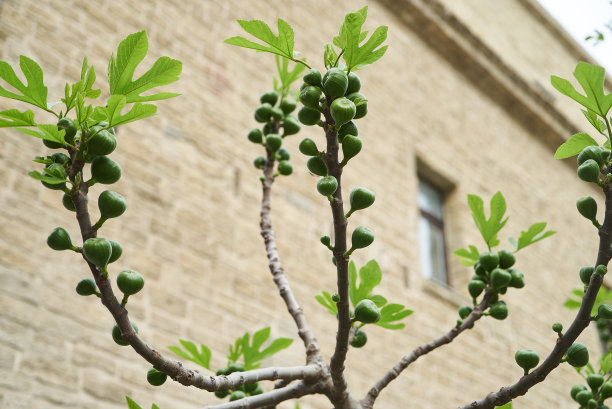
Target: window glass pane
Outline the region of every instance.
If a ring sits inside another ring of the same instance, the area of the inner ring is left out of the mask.
[[[444,242],[443,231],[428,221],[425,217],[421,217],[419,221],[419,236],[420,248],[421,270],[424,278],[434,280],[443,283],[447,282],[446,266]]]
[[[443,199],[442,195],[439,191],[429,184],[419,179],[419,188],[418,203],[419,209],[426,211],[440,220],[444,219],[443,218],[443,211],[442,209]]]

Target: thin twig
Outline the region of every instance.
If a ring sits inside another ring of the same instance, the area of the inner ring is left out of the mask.
[[[260,408],[266,406],[273,406],[290,399],[295,399],[307,395],[319,393],[317,383],[307,383],[301,380],[301,382],[279,389],[275,389],[269,392],[217,405],[207,406],[203,409],[249,409]]]

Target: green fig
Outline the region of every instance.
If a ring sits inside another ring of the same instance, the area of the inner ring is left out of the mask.
[[[599,392],[601,399],[605,400],[611,397],[612,397],[612,381],[607,381],[609,382],[606,382],[600,387]]]
[[[49,160],[50,159],[55,163],[59,164],[63,166],[68,166],[72,163],[71,162],[70,158],[65,154],[60,152],[56,152],[48,156]]]
[[[86,278],[81,280],[77,283],[76,290],[77,294],[81,295],[82,296],[87,296],[91,295],[96,294],[98,293],[97,288],[95,281],[91,278]]]
[[[61,179],[66,179],[67,175],[66,170],[63,165],[57,163],[53,163],[45,167],[44,174],[53,177]],[[66,183],[48,183],[44,181],[40,182],[46,187],[53,190],[66,190]]]
[[[508,314],[508,309],[506,303],[503,301],[497,301],[490,306],[489,311],[489,315],[494,318],[500,320],[502,320],[506,318]]]
[[[359,329],[357,330],[356,330],[352,340],[350,343],[350,345],[356,348],[360,348],[364,346],[367,342],[367,335],[364,330]]]
[[[230,402],[233,401],[239,400],[245,398],[246,396],[245,392],[238,390],[231,392],[231,394],[229,400]]]
[[[524,274],[518,270],[514,268],[510,268],[507,270],[511,275],[511,280],[509,284],[507,285],[510,287],[517,288],[521,288],[525,287]]]
[[[338,68],[335,67],[328,70],[324,76],[322,80],[323,89],[326,95],[332,97],[343,97],[348,87],[348,78],[345,72]]]
[[[262,143],[263,137],[261,130],[257,128],[251,130],[248,134],[248,140],[254,143]]]
[[[358,92],[361,88],[361,83],[359,78],[354,72],[350,72],[347,77],[348,81],[347,90],[345,91],[345,95],[350,95],[350,94]]]
[[[301,130],[301,126],[300,122],[296,116],[290,115],[286,115],[283,120],[283,137],[296,134]]]
[[[90,238],[85,241],[83,245],[83,253],[88,261],[98,267],[102,268],[106,266],[111,257],[112,251],[112,247],[110,243],[107,239],[103,238]]]
[[[500,268],[495,268],[491,273],[491,282],[492,288],[498,289],[506,287],[510,283],[512,278],[511,274],[507,271]]]
[[[472,310],[473,309],[468,306],[463,306],[458,309],[458,313],[461,319],[464,319],[468,317],[472,311]]]
[[[103,130],[100,126],[93,126],[90,130],[90,135],[87,139],[87,150],[88,154],[93,155],[107,155],[113,152],[117,145],[116,137],[112,133],[107,130]]]
[[[70,145],[74,145],[74,138],[77,132],[77,128],[73,121],[68,118],[64,117],[65,118],[60,118],[57,124],[58,130],[65,130],[64,140]]]
[[[258,382],[254,382],[256,383],[244,384],[244,388],[245,392],[252,395],[254,391],[256,391],[259,386],[259,384]]]
[[[368,105],[366,97],[362,94],[355,92],[346,97],[355,104],[356,108],[356,113],[353,119],[359,119],[363,117],[367,114],[368,110]]]
[[[321,237],[320,240],[321,243],[328,247],[331,246],[331,239],[330,237],[326,235]]]
[[[580,269],[579,275],[582,282],[587,285],[590,283],[590,279],[595,270],[595,267],[591,266],[585,266]]]
[[[566,353],[566,360],[571,366],[578,367],[582,367],[588,364],[589,359],[589,355],[586,346],[578,342],[574,342],[569,348]]]
[[[576,401],[583,406],[587,406],[588,402],[592,399],[593,395],[591,391],[585,390],[581,391],[576,394]]]
[[[484,252],[480,254],[479,259],[480,264],[488,273],[494,270],[499,264],[499,254],[492,252]]]
[[[129,344],[123,337],[120,329],[118,325],[116,324],[115,323],[112,329],[112,335],[113,339],[118,345],[125,346],[129,345]],[[130,321],[130,323],[135,332],[138,333],[138,328],[136,324]]]
[[[127,205],[125,198],[121,195],[111,190],[106,190],[99,195],[98,200],[98,206],[102,217],[106,219],[111,218],[119,217],[125,212]]]
[[[590,220],[595,220],[597,213],[597,203],[593,197],[587,196],[577,200],[576,205],[579,212],[582,216]]]
[[[304,138],[300,143],[298,147],[300,152],[308,156],[317,156],[319,153],[318,149],[315,142],[312,139],[308,138]]]
[[[263,104],[267,103],[273,106],[275,105],[277,101],[279,96],[277,92],[273,91],[268,91],[270,92],[266,92],[260,96],[260,102]]]
[[[322,78],[321,74],[319,70],[315,68],[312,68],[304,75],[303,80],[305,83],[311,86],[315,86],[320,87],[322,84]]]
[[[281,147],[282,143],[282,138],[280,135],[276,134],[270,134],[266,136],[266,145],[271,152],[275,152]]]
[[[278,170],[279,174],[286,176],[290,175],[293,171],[293,167],[291,163],[289,161],[285,160],[280,160],[278,166]]]
[[[600,304],[598,308],[598,312],[597,314],[600,318],[607,319],[612,319],[612,308],[610,305],[604,304]]]
[[[76,211],[76,209],[71,197],[69,194],[64,193],[63,197],[62,198],[62,203],[65,208],[70,211]]]
[[[73,245],[71,241],[70,237],[67,231],[60,227],[56,227],[47,238],[47,243],[50,248],[60,251],[65,250],[73,249]]]
[[[515,264],[516,259],[513,252],[507,250],[501,249],[503,250],[498,251],[499,265],[499,267],[503,269],[507,269],[511,267]]]
[[[375,194],[371,191],[365,188],[357,187],[352,190],[349,197],[350,205],[350,209],[346,216],[344,216],[348,218],[353,212],[367,208],[373,204],[375,200]]]
[[[316,86],[307,86],[300,91],[299,98],[300,102],[305,106],[318,110],[319,106],[319,102],[322,92],[320,88]]]
[[[143,276],[139,273],[135,271],[131,270],[123,270],[117,277],[117,285],[120,290],[126,295],[132,295],[138,293],[144,286],[145,281]]]
[[[299,110],[298,114],[298,118],[301,123],[305,125],[316,125],[320,120],[320,112],[316,109],[311,108],[304,106]]]
[[[123,249],[120,243],[114,240],[107,240],[110,242],[112,250],[110,259],[108,260],[108,264],[112,263],[119,259],[122,254]]]
[[[229,391],[227,390],[218,390],[214,392],[214,393],[216,397],[222,399],[229,395]]]
[[[323,159],[317,156],[312,156],[314,157],[309,158],[307,162],[307,167],[309,171],[316,175],[321,176],[326,176],[328,175],[328,171],[325,163]]]
[[[228,366],[228,374],[230,374],[236,372],[243,372],[246,370],[245,366],[240,363],[234,362]]]
[[[264,103],[256,109],[254,113],[254,117],[257,122],[264,123],[269,122],[271,115],[272,105],[268,103]]]
[[[604,165],[604,159],[602,155],[602,149],[598,146],[587,146],[579,153],[577,157],[577,161],[578,165],[581,165],[589,159],[591,159],[597,162],[598,166],[601,167]]]
[[[561,333],[563,329],[563,327],[561,323],[557,322],[552,325],[552,330],[557,333]]]
[[[283,161],[283,160],[287,161],[290,160],[290,153],[287,149],[283,148],[281,148],[276,152],[276,156],[279,161]]]
[[[374,240],[374,236],[373,232],[368,229],[367,227],[363,226],[359,226],[352,232],[352,250],[357,249],[364,248],[370,245]]]
[[[99,156],[92,160],[91,167],[91,173],[94,180],[99,183],[106,184],[112,184],[116,182],[120,179],[121,175],[121,167],[114,161],[106,156]]]
[[[602,375],[598,374],[589,374],[586,379],[587,383],[594,393],[595,393],[604,382],[604,378]]]
[[[518,350],[515,354],[515,360],[518,365],[524,370],[524,375],[527,375],[530,369],[534,368],[538,365],[539,361],[539,356],[536,351],[529,349]]]
[[[472,297],[474,299],[478,297],[482,292],[484,290],[485,284],[483,281],[477,280],[473,280],[468,283],[468,291]]]
[[[337,179],[333,176],[325,176],[319,180],[317,184],[317,190],[324,196],[329,196],[334,194],[338,187]]]
[[[598,164],[595,160],[591,159],[587,159],[583,164],[579,166],[577,170],[577,174],[579,178],[586,182],[591,182],[596,183],[599,179],[600,172],[600,168]]]
[[[583,385],[574,385],[571,389],[570,394],[572,398],[572,399],[576,400],[576,396],[579,392],[588,390],[587,389],[587,387]]]
[[[343,138],[342,145],[343,157],[342,164],[346,164],[349,160],[355,156],[361,151],[362,145],[362,141],[357,137],[352,135],[348,135]]]
[[[158,370],[153,367],[152,367],[148,370],[147,375],[147,380],[151,385],[155,386],[159,386],[163,384],[167,379],[167,375],[163,372]]]
[[[366,324],[369,323],[375,323],[380,320],[381,316],[380,310],[372,300],[368,299],[364,299],[359,301],[355,307],[355,318],[356,320]]]
[[[349,122],[355,117],[356,109],[355,105],[352,101],[347,98],[342,97],[340,98],[336,98],[331,104],[330,109],[330,113],[335,123],[336,128],[339,129],[343,125]]]
[[[267,162],[266,158],[259,156],[261,157],[257,157],[254,161],[254,164],[255,168],[260,169],[264,169],[264,166],[265,168]]]
[[[284,116],[284,115],[283,111],[279,108],[275,107],[273,107],[270,112],[271,117],[276,121],[277,121],[281,120]]]
[[[359,133],[357,125],[352,121],[349,121],[349,122],[345,124],[339,129],[338,134],[338,139],[341,144],[343,140],[346,135],[352,135],[356,137]]]
[[[282,111],[286,114],[288,114],[292,112],[296,109],[297,105],[297,103],[294,99],[286,97],[281,100],[280,107]]]

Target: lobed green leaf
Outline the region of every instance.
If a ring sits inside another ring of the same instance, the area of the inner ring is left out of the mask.
[[[499,190],[492,198],[490,204],[490,217],[487,219],[484,212],[484,206],[482,198],[476,195],[468,194],[468,204],[471,210],[472,216],[475,223],[487,245],[490,248],[497,246],[499,242],[497,234],[504,226],[509,218],[502,220],[506,210],[506,204],[505,199]]]
[[[25,102],[36,106],[44,110],[48,110],[47,105],[47,88],[44,84],[43,79],[43,72],[39,65],[33,60],[22,55],[20,58],[20,67],[26,79],[27,86],[19,79],[10,65],[4,61],[0,61],[0,78],[5,81],[22,94],[12,93],[0,85],[0,95],[9,98]]]
[[[60,131],[56,125],[48,124],[37,124],[38,131],[32,129],[24,128],[15,128],[20,132],[42,139],[62,144],[66,144],[65,139],[64,141],[65,130],[61,129]]]
[[[604,95],[604,86],[605,70],[601,67],[583,62],[579,62],[576,67],[573,74],[583,89],[586,95],[580,94],[568,80],[555,76],[551,76],[551,83],[558,91],[574,100],[588,109],[603,117],[605,117],[612,106],[612,93]]]
[[[588,146],[600,146],[591,136],[586,133],[581,132],[575,134],[571,137],[558,148],[554,155],[554,159],[563,159],[571,157],[579,154],[582,150]]]
[[[550,231],[544,231],[546,227],[547,223],[545,222],[538,222],[540,223],[535,223],[530,226],[527,231],[521,231],[518,241],[511,238],[508,239],[514,246],[516,252],[526,247],[539,241],[556,233],[556,231],[548,230]]]
[[[479,258],[480,254],[477,248],[473,245],[469,245],[469,250],[465,248],[461,248],[454,251],[454,254],[460,257],[460,261],[462,265],[469,266],[473,266]]]
[[[9,109],[11,110],[0,111],[0,128],[9,127],[31,126],[35,126],[36,124],[34,120],[34,113],[30,110],[23,112],[16,109]]]

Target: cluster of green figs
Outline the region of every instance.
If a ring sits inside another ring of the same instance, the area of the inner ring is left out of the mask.
[[[50,189],[63,191],[62,204],[69,211],[76,211],[76,204],[81,194],[79,187],[80,183],[87,183],[90,187],[96,184],[115,184],[121,178],[121,166],[107,156],[114,151],[117,145],[117,139],[114,131],[107,122],[100,122],[85,129],[77,130],[77,126],[71,119],[64,117],[59,120],[57,125],[59,130],[64,130],[64,144],[43,139],[44,145],[51,149],[60,149],[67,150],[71,157],[61,152],[54,153],[39,161],[45,164],[44,176],[54,178],[51,182],[43,180],[43,185]],[[56,251],[71,250],[82,254],[87,260],[101,271],[104,279],[108,278],[108,265],[116,261],[121,257],[123,250],[121,244],[114,240],[98,237],[86,239],[81,248],[73,244],[68,232],[63,227],[55,227],[47,238],[48,246]],[[108,219],[119,217],[126,211],[127,205],[125,198],[114,190],[105,190],[98,195],[98,208],[101,216],[92,228],[97,232]],[[123,270],[117,276],[116,285],[123,294],[122,305],[127,303],[128,297],[141,291],[145,284],[144,276],[133,270]],[[92,278],[84,278],[77,283],[76,292],[83,296],[95,295],[101,297],[95,282]],[[67,179],[74,160],[90,164],[91,178],[85,181],[82,175],[77,175],[71,180]],[[166,380],[166,374],[151,368],[148,373],[147,378],[151,384],[161,385]],[[111,332],[113,340],[119,345],[129,345],[123,338],[119,327],[115,324]],[[132,323],[133,328],[138,331],[136,325]]]
[[[577,173],[578,177],[584,181],[601,184],[602,182],[600,177],[605,165],[610,160],[610,151],[598,146],[586,146],[578,156],[577,159],[578,164]]]
[[[255,382],[250,384],[244,384],[233,390],[219,390],[215,391],[215,396],[221,399],[229,396],[229,401],[234,401],[250,396],[258,395],[263,393],[263,389],[259,383]],[[245,366],[238,362],[234,362],[223,368],[217,370],[216,374],[217,376],[226,375],[236,372],[243,372],[246,370]]]

